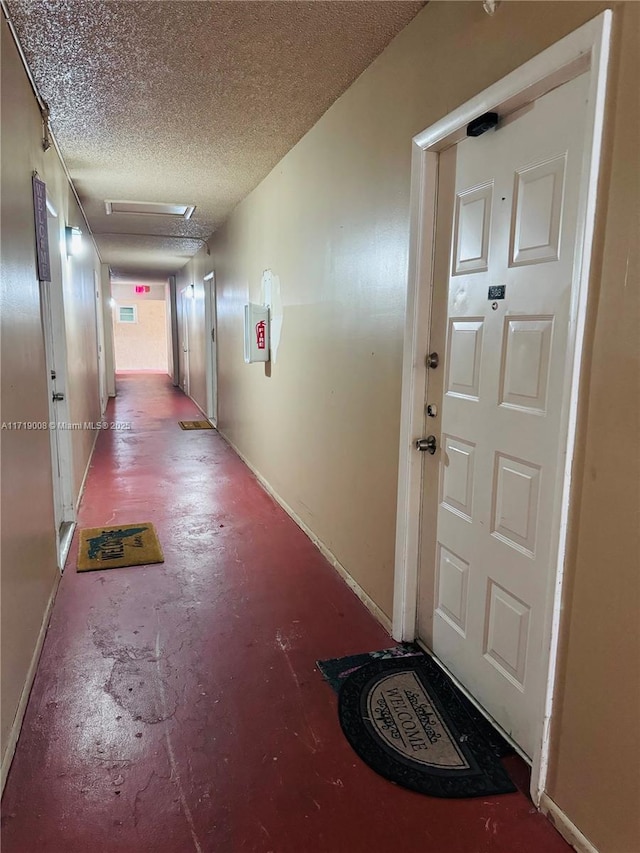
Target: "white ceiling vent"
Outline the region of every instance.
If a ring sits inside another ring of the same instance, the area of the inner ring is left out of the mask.
[[[140,202],[117,200],[105,200],[105,208],[108,215],[113,214],[162,215],[180,217],[189,220],[195,209],[195,205],[149,202]]]

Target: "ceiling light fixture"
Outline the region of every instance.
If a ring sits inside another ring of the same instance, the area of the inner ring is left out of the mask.
[[[148,202],[141,202],[118,200],[105,200],[105,208],[107,215],[118,214],[151,215],[163,215],[183,218],[186,220],[190,219],[195,209],[195,205],[191,205],[170,203]]]
[[[79,227],[71,226],[65,226],[66,249],[67,257],[77,256],[81,254],[83,250],[82,231]]]

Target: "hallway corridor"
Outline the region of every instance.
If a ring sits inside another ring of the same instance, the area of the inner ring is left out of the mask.
[[[131,424],[131,429],[104,431],[99,436],[81,508],[79,527],[150,521],[156,525],[165,556],[165,564],[76,575],[77,540],[67,561],[3,803],[2,853],[288,853],[557,853],[570,849],[522,792],[486,800],[435,800],[394,786],[365,767],[341,736],[334,695],[315,668],[315,660],[391,646],[390,639],[309,540],[261,487],[216,431],[182,432],[177,420],[202,417],[191,401],[160,375],[118,376],[118,397],[109,403],[108,420]]]

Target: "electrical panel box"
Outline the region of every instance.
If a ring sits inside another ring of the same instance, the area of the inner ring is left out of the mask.
[[[244,359],[245,363],[266,362],[270,360],[269,307],[250,303],[244,306]]]

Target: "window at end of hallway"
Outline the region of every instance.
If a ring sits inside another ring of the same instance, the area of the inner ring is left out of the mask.
[[[118,311],[118,323],[137,323],[137,311],[135,305],[131,306],[119,306]]]

